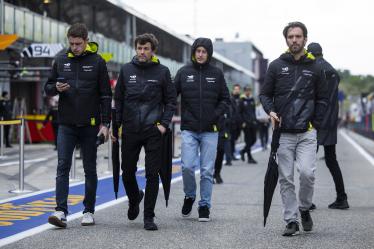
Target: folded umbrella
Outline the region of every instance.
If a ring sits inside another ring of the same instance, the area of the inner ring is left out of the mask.
[[[119,127],[117,125],[115,121],[115,109],[112,109],[112,127],[113,135],[116,139],[116,141],[113,141],[112,146],[112,157],[113,177],[113,184],[115,195],[116,200],[118,196],[119,183],[120,169],[120,148],[119,144],[118,131]]]
[[[161,166],[159,171],[159,175],[163,186],[164,194],[166,203],[166,207],[168,206],[168,202],[169,198],[171,185],[172,171],[172,133],[170,129],[166,129],[168,130],[163,134],[162,139],[162,145]]]
[[[273,132],[271,146],[271,150],[269,159],[268,166],[265,176],[264,183],[264,199],[263,210],[264,222],[264,226],[265,228],[267,218],[269,213],[273,195],[278,181],[278,175],[277,152],[279,145],[280,134],[280,129],[277,123],[276,122],[275,128]]]

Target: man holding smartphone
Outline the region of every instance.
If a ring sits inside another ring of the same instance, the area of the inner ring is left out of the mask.
[[[61,53],[56,56],[53,66],[51,74],[46,83],[44,89],[47,95],[52,96],[59,95],[58,117],[59,123],[59,129],[57,137],[57,142],[58,160],[56,182],[56,210],[48,219],[49,223],[59,227],[66,227],[66,216],[68,212],[69,173],[71,166],[73,152],[77,144],[80,144],[83,158],[83,165],[85,176],[85,197],[83,203],[85,207],[82,222],[82,226],[95,225],[94,217],[97,183],[96,163],[97,151],[96,138],[103,135],[107,141],[108,135],[108,128],[110,123],[111,103],[112,96],[106,64],[104,60],[97,54],[98,46],[95,42],[88,42],[88,30],[84,24],[77,23],[71,26],[68,31],[67,36],[69,44],[69,48],[66,53]]]

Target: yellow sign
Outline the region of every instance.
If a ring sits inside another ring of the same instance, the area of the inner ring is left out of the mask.
[[[10,45],[18,39],[18,36],[15,34],[10,35],[6,35],[0,34],[0,50],[4,50]]]
[[[0,121],[0,125],[8,125],[21,124],[21,120],[9,120],[5,121]]]

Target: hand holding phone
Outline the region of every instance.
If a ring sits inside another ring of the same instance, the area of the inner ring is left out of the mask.
[[[58,79],[57,77],[56,88],[58,92],[62,92],[67,91],[70,87],[71,86],[67,83],[66,83],[64,78],[63,77],[59,77]]]

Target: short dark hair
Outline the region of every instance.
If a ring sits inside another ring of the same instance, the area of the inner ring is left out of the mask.
[[[249,86],[245,86],[244,89],[244,91],[252,91],[252,88]]]
[[[156,37],[151,33],[146,33],[139,35],[136,37],[134,43],[136,49],[137,45],[138,44],[143,45],[147,43],[148,41],[151,45],[151,47],[152,51],[156,51],[158,46],[158,41]]]
[[[2,97],[4,97],[8,95],[8,92],[7,91],[3,91],[2,93]]]
[[[233,88],[237,87],[241,88],[241,85],[236,83],[236,84],[233,85]]]
[[[290,22],[283,30],[283,34],[286,39],[287,39],[288,30],[291,28],[295,28],[297,27],[301,28],[303,32],[303,35],[306,39],[308,32],[306,27],[303,23],[299,22]]]
[[[75,23],[69,28],[67,33],[67,37],[70,37],[81,38],[85,40],[88,38],[88,30],[85,24],[81,23]]]

